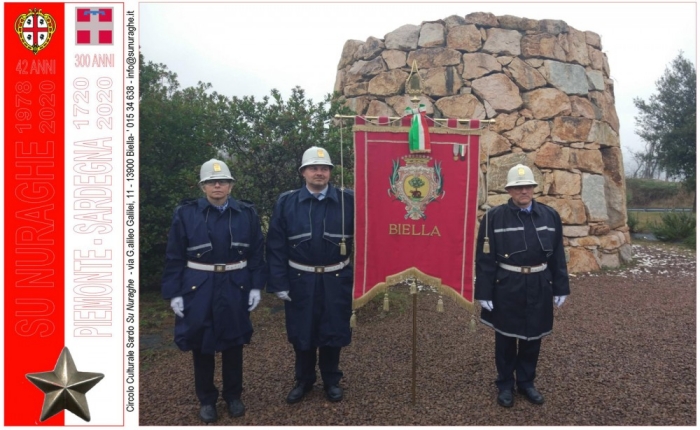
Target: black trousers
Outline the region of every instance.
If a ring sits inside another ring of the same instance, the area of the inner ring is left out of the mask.
[[[339,368],[339,363],[341,347],[324,347],[314,348],[310,350],[298,350],[295,346],[295,376],[296,380],[308,385],[313,385],[316,381],[316,375],[317,353],[318,351],[318,364],[324,385],[338,385],[343,375]]]
[[[193,356],[196,395],[202,405],[215,405],[217,401],[219,393],[217,388],[214,384],[215,354],[202,354],[200,350],[192,350]],[[235,399],[240,399],[242,391],[243,371],[243,346],[237,346],[221,352],[222,356],[222,375],[223,383],[222,396],[227,403]]]
[[[498,375],[496,383],[499,390],[513,389],[515,381],[520,388],[533,387],[536,374],[536,368],[540,350],[541,343],[541,339],[533,340],[526,340],[505,336],[497,332],[495,334],[495,358]],[[513,375],[515,373],[515,380]]]

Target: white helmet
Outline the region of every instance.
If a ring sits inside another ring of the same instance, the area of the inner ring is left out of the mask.
[[[205,181],[214,179],[229,180],[234,180],[231,176],[230,171],[227,165],[222,161],[215,159],[210,159],[201,166],[200,171],[200,185]]]
[[[505,187],[506,189],[510,187],[517,186],[533,185],[536,186],[538,185],[534,178],[533,172],[529,167],[522,164],[518,164],[510,169],[507,176],[507,183]]]
[[[300,172],[305,167],[311,165],[329,165],[332,169],[333,165],[330,159],[330,156],[326,150],[322,148],[316,146],[312,146],[304,152],[299,170]]]

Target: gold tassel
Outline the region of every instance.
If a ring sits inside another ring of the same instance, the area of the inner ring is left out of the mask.
[[[444,312],[444,308],[442,296],[440,296],[437,303],[437,312],[441,313]]]
[[[356,315],[354,309],[353,311],[350,320],[350,326],[351,328],[355,328],[357,323],[356,319]]]
[[[342,238],[339,245],[340,245],[340,255],[345,256],[347,253],[346,245],[345,240],[346,239]]]
[[[388,312],[389,310],[389,299],[388,292],[385,292],[383,302],[383,311]]]
[[[490,253],[490,249],[489,238],[485,236],[484,241],[483,247],[483,251],[485,254],[489,254]]]
[[[472,315],[471,318],[469,325],[469,331],[473,333],[476,332],[476,321],[474,315]]]

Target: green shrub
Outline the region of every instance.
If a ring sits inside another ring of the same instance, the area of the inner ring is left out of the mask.
[[[688,247],[691,248],[696,248],[696,235],[694,234],[690,236],[683,240],[683,244]]]
[[[641,225],[639,217],[634,213],[628,212],[628,215],[627,224],[631,233],[636,233],[640,232]]]
[[[686,242],[692,239],[692,243],[695,243],[696,227],[696,221],[695,214],[688,212],[669,212],[661,215],[661,223],[654,223],[651,227],[651,231],[659,240],[667,242]]]

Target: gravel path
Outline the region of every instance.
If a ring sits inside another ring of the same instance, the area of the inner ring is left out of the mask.
[[[251,344],[244,349],[244,391],[242,399],[248,410],[243,418],[229,419],[221,399],[218,408],[220,418],[216,425],[354,425],[426,425],[472,426],[477,425],[696,425],[696,254],[656,244],[634,245],[635,265],[626,268],[572,276],[571,295],[563,307],[555,310],[554,333],[543,340],[536,385],[546,398],[545,404],[536,407],[517,394],[514,407],[506,410],[496,404],[493,331],[479,323],[474,333],[469,330],[470,314],[447,299],[444,313],[436,312],[437,294],[423,291],[418,297],[416,402],[412,404],[411,354],[412,348],[412,310],[407,288],[398,286],[391,290],[398,293],[389,313],[381,312],[381,300],[376,299],[360,310],[352,344],[341,353],[345,399],[333,405],[324,399],[320,376],[314,390],[299,404],[287,405],[284,398],[293,384],[293,351],[284,334],[284,314],[277,299],[265,293],[260,308],[253,313],[255,333]],[[204,425],[198,419],[199,406],[194,391],[191,356],[174,348],[169,330],[161,348],[141,349],[140,425]]]

